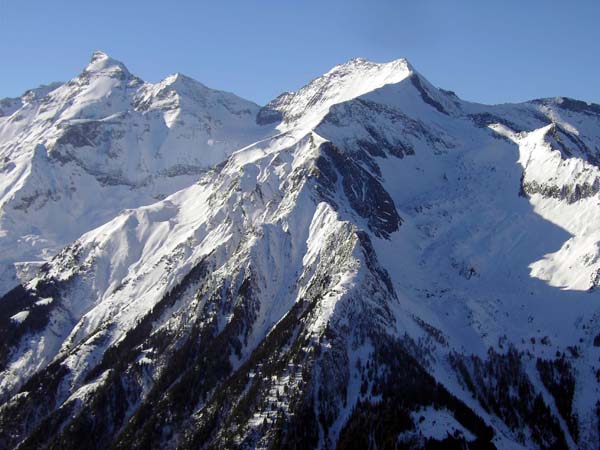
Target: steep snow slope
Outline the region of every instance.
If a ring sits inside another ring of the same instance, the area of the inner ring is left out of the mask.
[[[2,100],[0,118],[0,284],[0,293],[16,285],[20,270],[25,278],[30,262],[43,261],[85,232],[111,219],[124,209],[151,203],[193,183],[204,170],[220,162],[233,151],[269,134],[268,128],[255,125],[258,106],[228,93],[213,90],[180,74],[173,75],[158,83],[146,83],[131,74],[123,64],[100,52],[95,52],[90,63],[80,75],[65,84],[56,84],[29,91],[19,99]]]
[[[597,448],[600,442],[598,430],[600,354],[597,232],[600,107],[568,99],[539,100],[522,104],[490,106],[469,103],[432,86],[404,60],[382,65],[355,59],[334,69],[295,93],[284,94],[256,113],[258,122],[277,133],[239,149],[195,183],[153,204],[128,210],[64,248],[30,280],[0,299],[0,393],[0,446],[26,448],[380,448],[468,445],[472,448]],[[155,86],[139,92],[153,96]]]

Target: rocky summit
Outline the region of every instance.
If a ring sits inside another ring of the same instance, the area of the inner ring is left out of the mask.
[[[105,53],[95,52],[88,66],[72,80],[32,89],[19,98],[0,100],[0,449],[6,449],[481,449],[598,449],[600,439],[600,106],[568,98],[539,99],[519,104],[483,105],[462,100],[452,92],[436,88],[403,58],[383,65],[358,58],[336,67],[295,92],[286,92],[262,107],[177,73],[158,83],[146,83]]]

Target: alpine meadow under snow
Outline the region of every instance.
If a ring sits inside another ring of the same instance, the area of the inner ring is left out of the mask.
[[[0,101],[0,448],[28,449],[223,449],[387,449],[400,448],[597,449],[600,439],[600,106],[562,97],[491,106],[463,101],[450,91],[435,88],[404,59],[380,65],[360,58],[335,67],[296,92],[286,92],[263,107],[177,74],[157,83],[145,83],[103,52],[96,52],[82,73],[70,81],[32,89],[19,98]]]

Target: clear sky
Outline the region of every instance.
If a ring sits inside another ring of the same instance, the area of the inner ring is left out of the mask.
[[[351,0],[173,1],[0,0],[0,97],[20,95],[26,89],[55,80],[67,80],[79,73],[95,50],[102,50],[125,63],[132,72],[149,81],[158,81],[170,73],[181,72],[211,87],[228,90],[262,104],[284,91],[297,89],[337,64],[358,56],[381,62],[405,57],[427,78],[437,86],[455,91],[461,98],[488,103],[519,101],[541,97],[568,96],[600,104],[600,0],[500,0],[494,1],[434,0]]]

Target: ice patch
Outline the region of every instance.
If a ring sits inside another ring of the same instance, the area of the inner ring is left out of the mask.
[[[27,318],[30,312],[26,310],[24,310],[14,315],[9,319],[14,322],[20,324],[24,322]]]

